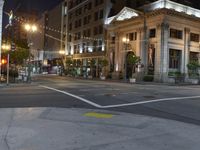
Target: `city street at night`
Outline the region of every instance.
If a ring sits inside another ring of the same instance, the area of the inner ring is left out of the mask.
[[[193,0],[41,0],[0,0],[0,150],[200,150],[200,2]]]

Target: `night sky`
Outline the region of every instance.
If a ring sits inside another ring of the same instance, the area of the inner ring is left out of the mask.
[[[14,12],[19,10],[26,11],[28,13],[30,11],[35,11],[39,13],[40,14],[44,11],[52,8],[58,4],[60,2],[64,0],[5,0],[4,11],[9,12],[11,10],[15,11]],[[192,5],[192,6],[197,8],[200,9],[200,4],[198,0],[171,0],[179,3],[183,3],[187,5]],[[8,20],[7,16],[4,15],[3,22],[4,26],[7,19]],[[155,0],[149,0],[149,2],[153,1],[157,1]],[[146,0],[142,0],[144,1]]]
[[[12,9],[12,10],[16,10],[20,9],[28,11],[31,10],[35,10],[41,12],[45,10],[49,9],[56,5],[63,0],[7,0],[5,1],[4,10],[8,11]]]
[[[11,11],[9,10],[13,10],[14,12],[22,10],[22,11],[26,11],[28,13],[30,11],[35,11],[39,13],[40,14],[46,10],[50,9],[57,5],[58,3],[62,1],[63,0],[5,0],[4,9],[4,11],[9,12]],[[8,16],[4,14],[3,19],[3,25],[4,27],[7,23],[8,25]]]

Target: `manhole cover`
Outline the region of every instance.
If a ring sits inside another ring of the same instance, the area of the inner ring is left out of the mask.
[[[143,96],[143,97],[148,99],[152,98],[156,98],[153,96]]]
[[[117,95],[113,93],[112,93],[108,93],[104,94],[104,96],[107,96],[112,97]]]

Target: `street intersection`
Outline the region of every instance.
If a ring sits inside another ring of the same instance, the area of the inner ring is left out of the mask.
[[[198,150],[200,146],[200,97],[199,86],[181,86],[143,83],[139,84],[133,84],[108,81],[86,80],[54,76],[43,75],[34,77],[32,84],[22,83],[9,85],[0,87],[0,110],[1,128],[0,132],[1,140],[0,149],[4,150],[13,150],[30,149],[43,150],[47,149],[52,150],[102,150],[128,150],[132,149],[145,150],[153,150],[157,149],[172,150]]]

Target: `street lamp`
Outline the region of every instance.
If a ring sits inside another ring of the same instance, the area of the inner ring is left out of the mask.
[[[31,24],[27,23],[24,25],[24,29],[28,32],[26,33],[30,33],[30,40],[29,38],[30,42],[29,45],[30,43],[29,47],[32,43],[31,42],[32,34],[36,32],[37,32],[38,29],[36,25],[35,24]],[[31,55],[31,52],[29,48],[29,58],[28,62],[29,60],[28,65],[28,73],[27,82],[31,82],[31,57],[30,59]]]
[[[127,56],[128,44],[130,42],[129,38],[125,37],[123,39],[122,37],[122,42],[123,42],[125,46],[124,59],[124,77],[126,83],[127,80],[127,59],[126,61]]]
[[[3,44],[2,46],[2,50],[8,51],[7,58],[7,85],[9,85],[9,66],[10,56],[9,52],[11,49],[11,45],[9,44]]]
[[[59,52],[60,55],[64,55],[65,53],[65,51],[61,50]]]

